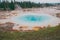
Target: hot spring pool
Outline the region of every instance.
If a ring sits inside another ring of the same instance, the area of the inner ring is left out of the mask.
[[[34,26],[41,26],[52,25],[56,25],[58,22],[57,18],[47,14],[39,14],[35,13],[37,14],[31,13],[33,14],[29,13],[27,14],[20,14],[19,16],[12,18],[12,22],[16,22],[14,23],[21,25],[19,26],[26,25],[31,27]]]
[[[39,15],[41,16],[35,15],[26,15],[16,18],[17,21],[28,22],[42,22],[46,21],[50,19],[50,17],[46,16],[41,15],[43,16]]]

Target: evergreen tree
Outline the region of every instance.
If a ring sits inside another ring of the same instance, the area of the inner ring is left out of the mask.
[[[6,3],[7,2],[3,1],[2,6],[5,11],[6,9]]]
[[[11,7],[8,7],[12,10],[16,9],[15,8],[15,6],[13,1],[12,0],[9,6]]]

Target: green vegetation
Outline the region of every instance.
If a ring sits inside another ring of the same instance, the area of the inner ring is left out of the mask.
[[[38,30],[40,31],[27,32],[23,32],[13,31],[15,32],[11,31],[0,31],[0,40],[60,40],[60,25],[59,25],[55,27],[50,27],[42,29]]]
[[[23,8],[37,8],[44,7],[48,7],[53,6],[60,5],[60,3],[38,3],[27,1],[29,2],[23,1],[25,2],[19,2],[13,1],[11,0],[11,2],[7,1],[0,1],[0,11],[1,9],[4,10],[14,10],[15,8],[15,4],[16,4]]]
[[[14,10],[15,9],[15,5],[13,1],[10,2],[6,1],[7,2],[4,1],[2,2],[0,2],[0,10]]]
[[[29,2],[23,1],[25,2],[15,2],[23,8],[37,8],[44,7],[48,7],[53,6],[60,5],[60,3],[38,3],[27,1]]]

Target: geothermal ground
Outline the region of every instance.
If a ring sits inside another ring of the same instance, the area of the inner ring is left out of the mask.
[[[14,23],[17,24],[13,27],[14,30],[15,28],[19,30],[19,26],[21,25],[19,23],[16,23],[14,20],[12,20],[13,18],[23,15],[23,14],[30,14],[31,12],[32,14],[39,14],[40,15],[40,14],[47,14],[53,16],[54,18],[57,18],[51,22],[53,22],[53,24],[48,23],[48,25],[53,25],[54,24],[54,26],[58,25],[58,23],[60,23],[60,18],[58,18],[56,17],[56,13],[60,13],[60,10],[58,10],[54,8],[28,8],[28,9],[20,9],[20,10],[14,10],[14,11],[3,11],[3,12],[2,11],[0,12],[1,15],[0,15],[0,23],[5,23],[5,22],[12,22]],[[44,24],[42,26],[46,26]],[[23,24],[22,26],[24,26]],[[25,26],[27,26],[26,24]],[[38,26],[38,25],[37,25]],[[17,28],[18,27],[18,28]]]

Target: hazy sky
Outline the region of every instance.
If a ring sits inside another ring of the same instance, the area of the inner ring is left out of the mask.
[[[15,0],[18,1],[29,1],[39,3],[37,2],[44,3],[58,3],[59,2],[60,4],[60,0]]]

